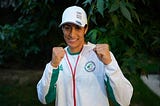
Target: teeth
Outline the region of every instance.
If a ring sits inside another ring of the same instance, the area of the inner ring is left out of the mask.
[[[76,41],[76,39],[68,39],[71,41]]]

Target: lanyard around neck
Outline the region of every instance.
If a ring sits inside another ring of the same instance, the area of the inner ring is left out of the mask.
[[[76,83],[75,78],[77,65],[80,57],[80,54],[78,55],[75,66],[74,67],[74,71],[73,69],[70,61],[69,60],[67,53],[66,54],[67,62],[68,62],[72,75],[73,80],[72,78],[73,84],[73,96],[74,106],[76,106]]]
[[[68,63],[73,76],[75,76],[77,66],[80,56],[79,54],[78,56],[74,67],[74,71],[70,61],[67,53],[66,54],[67,61]]]

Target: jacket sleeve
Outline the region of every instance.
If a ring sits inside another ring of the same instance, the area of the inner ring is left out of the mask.
[[[107,88],[108,90],[109,88],[108,96],[109,94],[112,98],[112,99],[114,98],[117,104],[121,106],[129,106],[130,104],[131,99],[133,92],[133,88],[131,84],[124,76],[114,56],[111,52],[110,52],[112,60],[111,64],[105,65],[105,80]]]
[[[58,78],[59,71],[59,67],[57,68],[53,68],[50,64],[49,62],[46,66],[44,71],[42,77],[38,83],[37,86],[38,99],[39,99],[41,103],[46,104],[47,104],[53,101],[56,97],[56,82]]]

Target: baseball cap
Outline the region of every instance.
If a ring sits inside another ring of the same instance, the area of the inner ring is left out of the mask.
[[[63,24],[68,23],[72,23],[77,25],[83,27],[86,25],[87,25],[87,16],[85,12],[81,7],[76,6],[72,6],[67,8],[66,8],[63,13],[62,16],[62,21],[60,25],[59,26],[60,28]]]

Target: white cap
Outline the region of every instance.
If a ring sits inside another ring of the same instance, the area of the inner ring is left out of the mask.
[[[61,26],[66,23],[72,23],[77,25],[83,27],[86,25],[87,25],[87,16],[85,12],[81,7],[76,6],[73,6],[66,8],[63,13],[62,17],[62,21],[60,25],[58,26]]]

